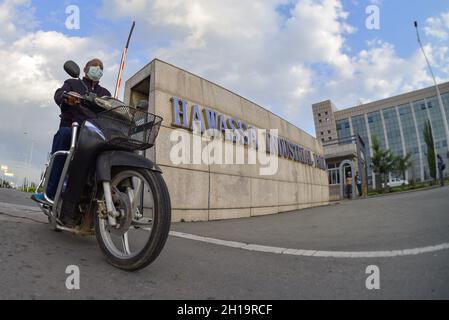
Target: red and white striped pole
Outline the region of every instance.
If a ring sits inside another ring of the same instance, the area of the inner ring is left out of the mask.
[[[122,83],[122,76],[124,71],[127,54],[131,38],[135,25],[135,21],[134,21],[131,28],[127,42],[122,54],[121,62],[115,89],[114,98],[118,98],[119,91]]]

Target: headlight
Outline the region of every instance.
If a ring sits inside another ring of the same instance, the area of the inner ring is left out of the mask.
[[[87,129],[96,133],[104,140],[106,140],[106,138],[101,130],[96,126],[92,123],[88,121],[86,121],[85,124],[85,126]]]

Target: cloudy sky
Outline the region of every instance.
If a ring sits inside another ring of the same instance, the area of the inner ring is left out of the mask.
[[[27,171],[37,178],[49,151],[53,134],[57,131],[59,110],[52,100],[53,94],[66,78],[61,66],[65,60],[72,59],[83,65],[89,58],[98,57],[104,60],[106,69],[103,85],[113,90],[122,48],[132,20],[136,20],[137,25],[129,54],[125,78],[130,76],[156,56],[224,86],[262,105],[314,135],[311,103],[331,99],[341,109],[430,85],[431,81],[422,55],[418,49],[412,21],[419,20],[423,40],[439,81],[447,81],[449,77],[449,1],[434,0],[418,1],[396,0],[113,0],[0,0],[0,74],[3,80],[0,90],[0,165],[9,165],[20,181]],[[65,24],[69,15],[67,8],[72,5],[78,6],[80,13],[80,29],[68,29]],[[367,28],[366,20],[372,21],[366,9],[372,5],[378,6],[380,16],[380,29]]]

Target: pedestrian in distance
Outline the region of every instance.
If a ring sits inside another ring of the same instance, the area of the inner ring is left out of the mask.
[[[363,196],[362,195],[362,181],[358,172],[357,171],[355,179],[356,181],[357,188],[359,197]]]
[[[346,180],[346,194],[348,199],[351,199],[352,189],[352,185],[353,181],[351,172],[348,172]]]
[[[438,161],[438,169],[439,173],[440,181],[441,186],[444,186],[444,171],[446,167],[445,163],[444,163],[443,159],[440,154],[437,155]]]

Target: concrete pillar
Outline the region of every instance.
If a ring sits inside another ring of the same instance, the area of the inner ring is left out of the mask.
[[[420,133],[418,129],[417,120],[416,122],[416,117],[412,103],[409,103],[412,113],[412,115],[416,132],[417,136],[418,147],[419,149],[420,167],[421,181],[424,181],[424,169],[423,156],[421,144],[421,140]]]
[[[398,121],[399,125],[401,138],[401,142],[404,154],[404,158],[407,154],[407,151],[405,143],[404,135],[403,131],[402,122],[399,111],[399,108],[396,106],[395,108]],[[407,170],[406,173],[406,177],[405,177],[408,182],[409,178],[409,170]]]
[[[435,153],[435,157],[436,175],[437,180],[439,177],[438,163],[437,152],[436,143],[435,134],[432,122],[432,119],[430,114],[428,102],[426,98],[424,99],[425,103],[427,116],[431,124],[433,140],[433,145]]]
[[[383,113],[383,110],[381,110],[379,111],[381,116],[382,126],[384,132],[386,147],[387,150],[390,149],[389,144],[387,132],[386,128],[385,121]],[[392,176],[390,172],[389,174],[389,181],[393,180],[392,179]],[[389,182],[385,182],[386,184]]]
[[[373,150],[372,149],[372,142],[370,129],[368,119],[367,113],[365,113],[364,116],[365,116],[365,120],[367,131],[369,143],[370,154],[372,155]],[[372,187],[375,188],[376,184],[376,179],[375,174],[372,174]]]
[[[354,131],[352,123],[352,117],[350,116],[348,117],[350,126],[350,131],[352,138],[355,134],[354,133]]]

